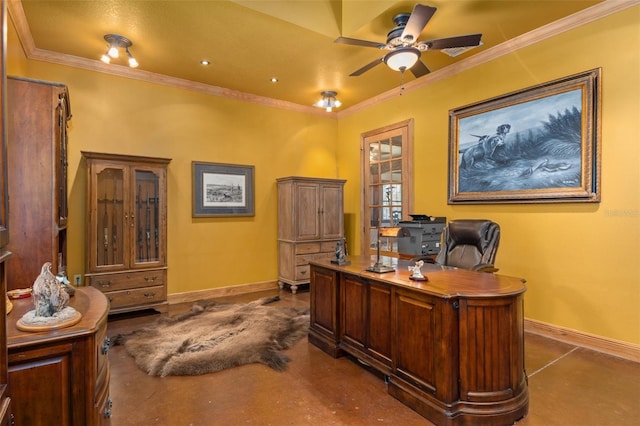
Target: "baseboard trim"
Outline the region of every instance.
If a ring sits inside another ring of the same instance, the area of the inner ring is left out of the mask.
[[[633,344],[590,334],[530,319],[524,319],[524,326],[525,331],[563,342],[583,347],[636,362],[640,362],[640,345]]]
[[[186,303],[195,301],[223,297],[270,290],[278,289],[279,287],[277,281],[265,281],[267,282],[262,282],[216,288],[195,291],[169,294],[167,298],[170,305],[171,304]]]

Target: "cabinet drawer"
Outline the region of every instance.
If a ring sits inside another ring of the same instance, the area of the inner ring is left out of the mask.
[[[90,277],[90,284],[103,292],[108,292],[152,286],[161,286],[165,284],[166,280],[166,270],[151,270],[147,271],[141,271],[101,275]]]
[[[335,253],[336,245],[339,240],[334,240],[336,241],[326,241],[321,243],[320,252],[324,252],[322,253],[328,252]]]
[[[296,248],[295,251],[297,255],[302,254],[318,253],[321,249],[321,244],[318,242],[311,242],[309,243],[304,243],[296,244]]]
[[[310,267],[307,263],[306,265],[298,266],[296,268],[295,276],[295,280],[309,280],[310,272]]]
[[[112,310],[117,308],[161,302],[166,300],[166,286],[152,286],[148,287],[117,291],[112,291],[105,293],[109,300]]]

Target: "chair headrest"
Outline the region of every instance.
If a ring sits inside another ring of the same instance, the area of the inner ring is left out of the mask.
[[[485,251],[488,245],[494,238],[494,233],[499,230],[499,225],[489,220],[481,219],[468,219],[463,220],[453,220],[448,223],[450,237],[455,243],[455,245],[471,245],[476,246],[481,253]]]

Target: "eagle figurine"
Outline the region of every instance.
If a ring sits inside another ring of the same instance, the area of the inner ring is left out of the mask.
[[[64,309],[69,301],[69,295],[52,272],[50,262],[47,262],[42,266],[40,275],[34,281],[32,293],[36,316],[50,317]]]

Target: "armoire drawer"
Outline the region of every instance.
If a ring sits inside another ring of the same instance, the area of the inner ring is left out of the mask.
[[[110,302],[111,310],[131,306],[148,304],[166,301],[166,286],[149,286],[151,287],[138,288],[118,291],[104,292]]]
[[[119,273],[90,276],[90,285],[104,292],[108,292],[152,286],[160,286],[165,284],[166,280],[166,268],[159,270],[153,270]]]

